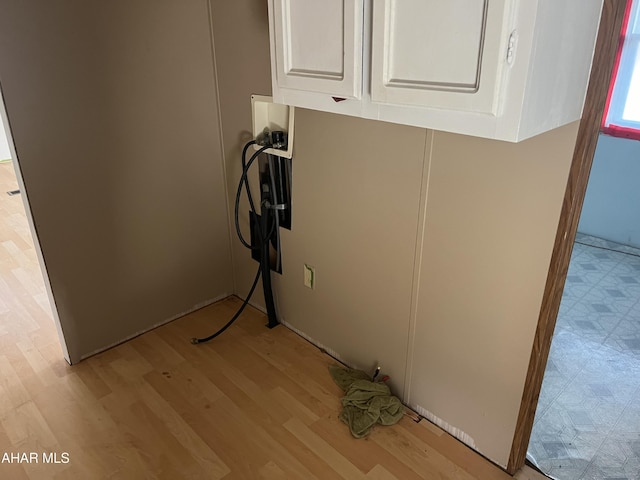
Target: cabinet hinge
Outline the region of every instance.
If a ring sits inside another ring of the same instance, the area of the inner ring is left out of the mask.
[[[509,36],[508,41],[507,47],[506,60],[507,64],[511,65],[514,60],[517,43],[518,36],[516,30],[513,30]]]

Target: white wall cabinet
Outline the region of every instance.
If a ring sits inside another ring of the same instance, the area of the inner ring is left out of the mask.
[[[273,95],[275,101],[296,106],[502,140],[519,141],[579,119],[581,115],[602,4],[602,0],[378,0],[333,0],[326,2],[307,0],[269,0]]]
[[[501,42],[505,20],[505,0],[492,1],[474,0],[433,1],[415,0],[394,1],[376,1],[373,6],[371,69],[371,100],[376,102],[462,110],[496,114],[501,68]]]
[[[293,0],[280,0],[273,3],[273,18],[272,25],[275,38],[278,38],[278,48],[274,53],[272,66],[279,86],[289,89],[318,92],[333,96],[360,99],[362,90],[362,49],[363,15],[363,0],[325,0],[320,2]]]

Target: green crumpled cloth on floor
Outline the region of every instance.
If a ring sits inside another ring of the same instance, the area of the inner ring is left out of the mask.
[[[359,438],[366,436],[374,425],[378,424],[387,425],[393,425],[401,419],[404,413],[404,408],[399,399],[391,394],[388,386],[382,382],[375,382],[364,372],[335,365],[329,365],[329,371],[334,381],[346,393],[341,400],[343,409],[339,416],[340,420],[348,425],[353,436]]]

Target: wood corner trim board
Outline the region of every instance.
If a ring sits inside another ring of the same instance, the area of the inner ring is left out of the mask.
[[[536,331],[513,441],[507,468],[507,472],[513,475],[524,465],[537,404],[568,268],[595,151],[612,71],[626,4],[626,0],[605,0],[600,21],[589,83],[566,188]]]

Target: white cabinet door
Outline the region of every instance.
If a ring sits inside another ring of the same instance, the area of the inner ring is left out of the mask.
[[[430,107],[496,114],[502,67],[506,60],[509,33],[506,29],[508,14],[508,0],[374,0],[373,12],[371,89],[373,102]]]
[[[275,60],[277,87],[323,93],[338,97],[353,98],[360,98],[362,91],[362,43],[363,21],[363,0],[272,0]]]

